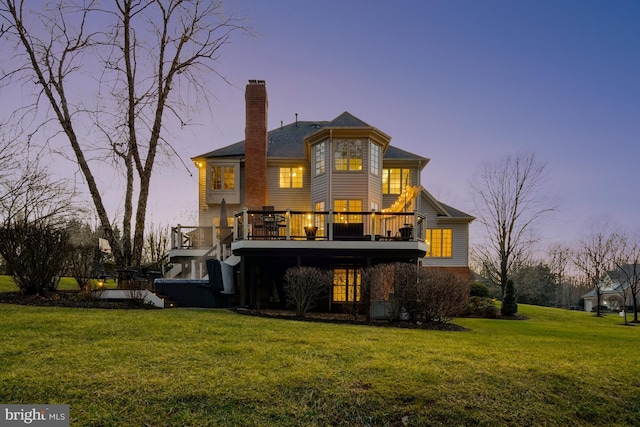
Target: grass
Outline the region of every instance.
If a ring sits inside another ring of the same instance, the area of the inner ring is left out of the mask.
[[[526,321],[460,319],[455,322],[470,329],[463,333],[300,322],[244,316],[223,310],[104,310],[0,305],[0,403],[63,403],[71,405],[71,425],[85,426],[174,425],[194,426],[433,425],[521,426],[640,425],[640,366],[636,352],[640,343],[640,327],[622,326],[619,316],[597,318],[587,313],[520,305],[520,312],[531,319]]]
[[[4,275],[0,275],[0,292],[10,292],[19,290],[18,286],[15,284],[11,276]],[[61,290],[78,290],[79,288],[76,280],[70,277],[62,277],[59,284],[58,289]],[[113,279],[109,279],[106,284],[106,287],[114,287],[117,285]]]

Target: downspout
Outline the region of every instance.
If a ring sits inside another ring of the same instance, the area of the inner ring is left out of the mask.
[[[328,190],[329,188],[328,197],[328,208],[333,210],[332,186],[333,168],[333,158],[332,154],[333,150],[332,133],[332,129],[329,129],[329,150],[327,150],[329,154],[329,160],[327,165],[328,171]]]
[[[416,198],[415,206],[414,211],[418,211],[419,212],[421,208],[421,191],[420,191]],[[424,169],[422,165],[423,161],[419,161],[418,163],[419,167],[418,173],[417,178],[418,176],[418,187],[422,187],[421,178],[421,170]],[[426,167],[426,163],[425,161],[425,165]]]

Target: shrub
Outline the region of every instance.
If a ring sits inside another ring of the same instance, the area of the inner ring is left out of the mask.
[[[474,316],[488,318],[496,318],[498,315],[498,310],[492,298],[487,297],[471,296],[469,299],[469,303],[467,307],[460,314],[460,316]]]
[[[283,287],[286,295],[287,303],[293,306],[296,313],[299,317],[304,317],[306,313],[312,309],[320,298],[329,291],[331,279],[327,271],[311,267],[295,267],[287,270],[284,277],[285,282]]]
[[[368,269],[365,279],[368,284],[371,300],[388,300],[389,320],[393,322],[410,320],[415,322],[421,320],[428,322],[447,322],[466,307],[469,296],[469,284],[457,275],[441,269],[421,268],[413,264],[403,263],[377,265]]]
[[[418,268],[415,264],[399,263],[383,264],[367,269],[369,271],[365,275],[366,280],[369,284],[369,292],[372,299],[389,301],[389,320],[393,322],[415,318],[417,295],[417,282]]]
[[[75,279],[81,291],[90,291],[93,283],[94,264],[96,264],[96,260],[99,255],[96,254],[97,250],[97,245],[88,243],[75,246],[70,252],[68,260],[68,264],[67,271],[69,275]]]
[[[37,222],[29,223],[25,221],[17,221],[0,228],[0,252],[13,276],[15,282],[24,294],[33,295],[55,290],[70,250],[69,235],[65,230],[43,222]]]
[[[419,271],[416,298],[417,313],[422,315],[425,322],[433,322],[444,323],[449,321],[456,316],[468,305],[469,295],[469,284],[457,275],[441,269],[423,268]]]
[[[489,288],[481,283],[475,282],[471,283],[470,284],[470,291],[469,293],[470,297],[489,297],[490,293]]]

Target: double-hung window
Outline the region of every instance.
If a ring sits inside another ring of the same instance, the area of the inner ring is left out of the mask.
[[[401,194],[406,186],[411,185],[410,174],[410,169],[396,168],[391,168],[389,169],[383,169],[382,182],[383,190],[383,194]]]
[[[281,167],[279,174],[279,184],[280,188],[303,188],[303,170],[300,166],[299,168]]]
[[[426,256],[433,257],[452,257],[452,229],[426,229],[426,240],[429,245],[429,250]]]
[[[315,147],[313,148],[314,156],[314,172],[315,176],[317,176],[325,173],[326,159],[325,155],[326,151],[326,146],[325,142],[321,142],[313,146]]]
[[[370,171],[372,175],[379,176],[381,147],[377,144],[371,141],[370,148]]]
[[[362,222],[362,214],[350,214],[350,212],[362,212],[362,200],[355,199],[353,200],[347,200],[336,199],[334,202],[335,222],[344,223],[357,223]]]

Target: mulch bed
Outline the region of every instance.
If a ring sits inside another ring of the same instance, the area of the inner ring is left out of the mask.
[[[372,320],[367,323],[364,315],[359,315],[357,319],[348,314],[311,312],[307,313],[305,317],[297,317],[294,312],[289,310],[256,310],[241,308],[235,308],[233,311],[240,314],[247,315],[270,318],[310,322],[318,322],[344,324],[363,325],[400,328],[409,329],[417,329],[451,331],[469,331],[464,327],[450,323],[438,323],[434,322],[424,323],[400,322],[392,322],[385,320]]]
[[[144,304],[130,300],[119,300],[113,301],[93,299],[88,296],[77,291],[57,291],[46,295],[25,295],[20,292],[4,292],[0,293],[0,303],[34,306],[68,307],[85,308],[118,309],[135,309],[146,308]]]

